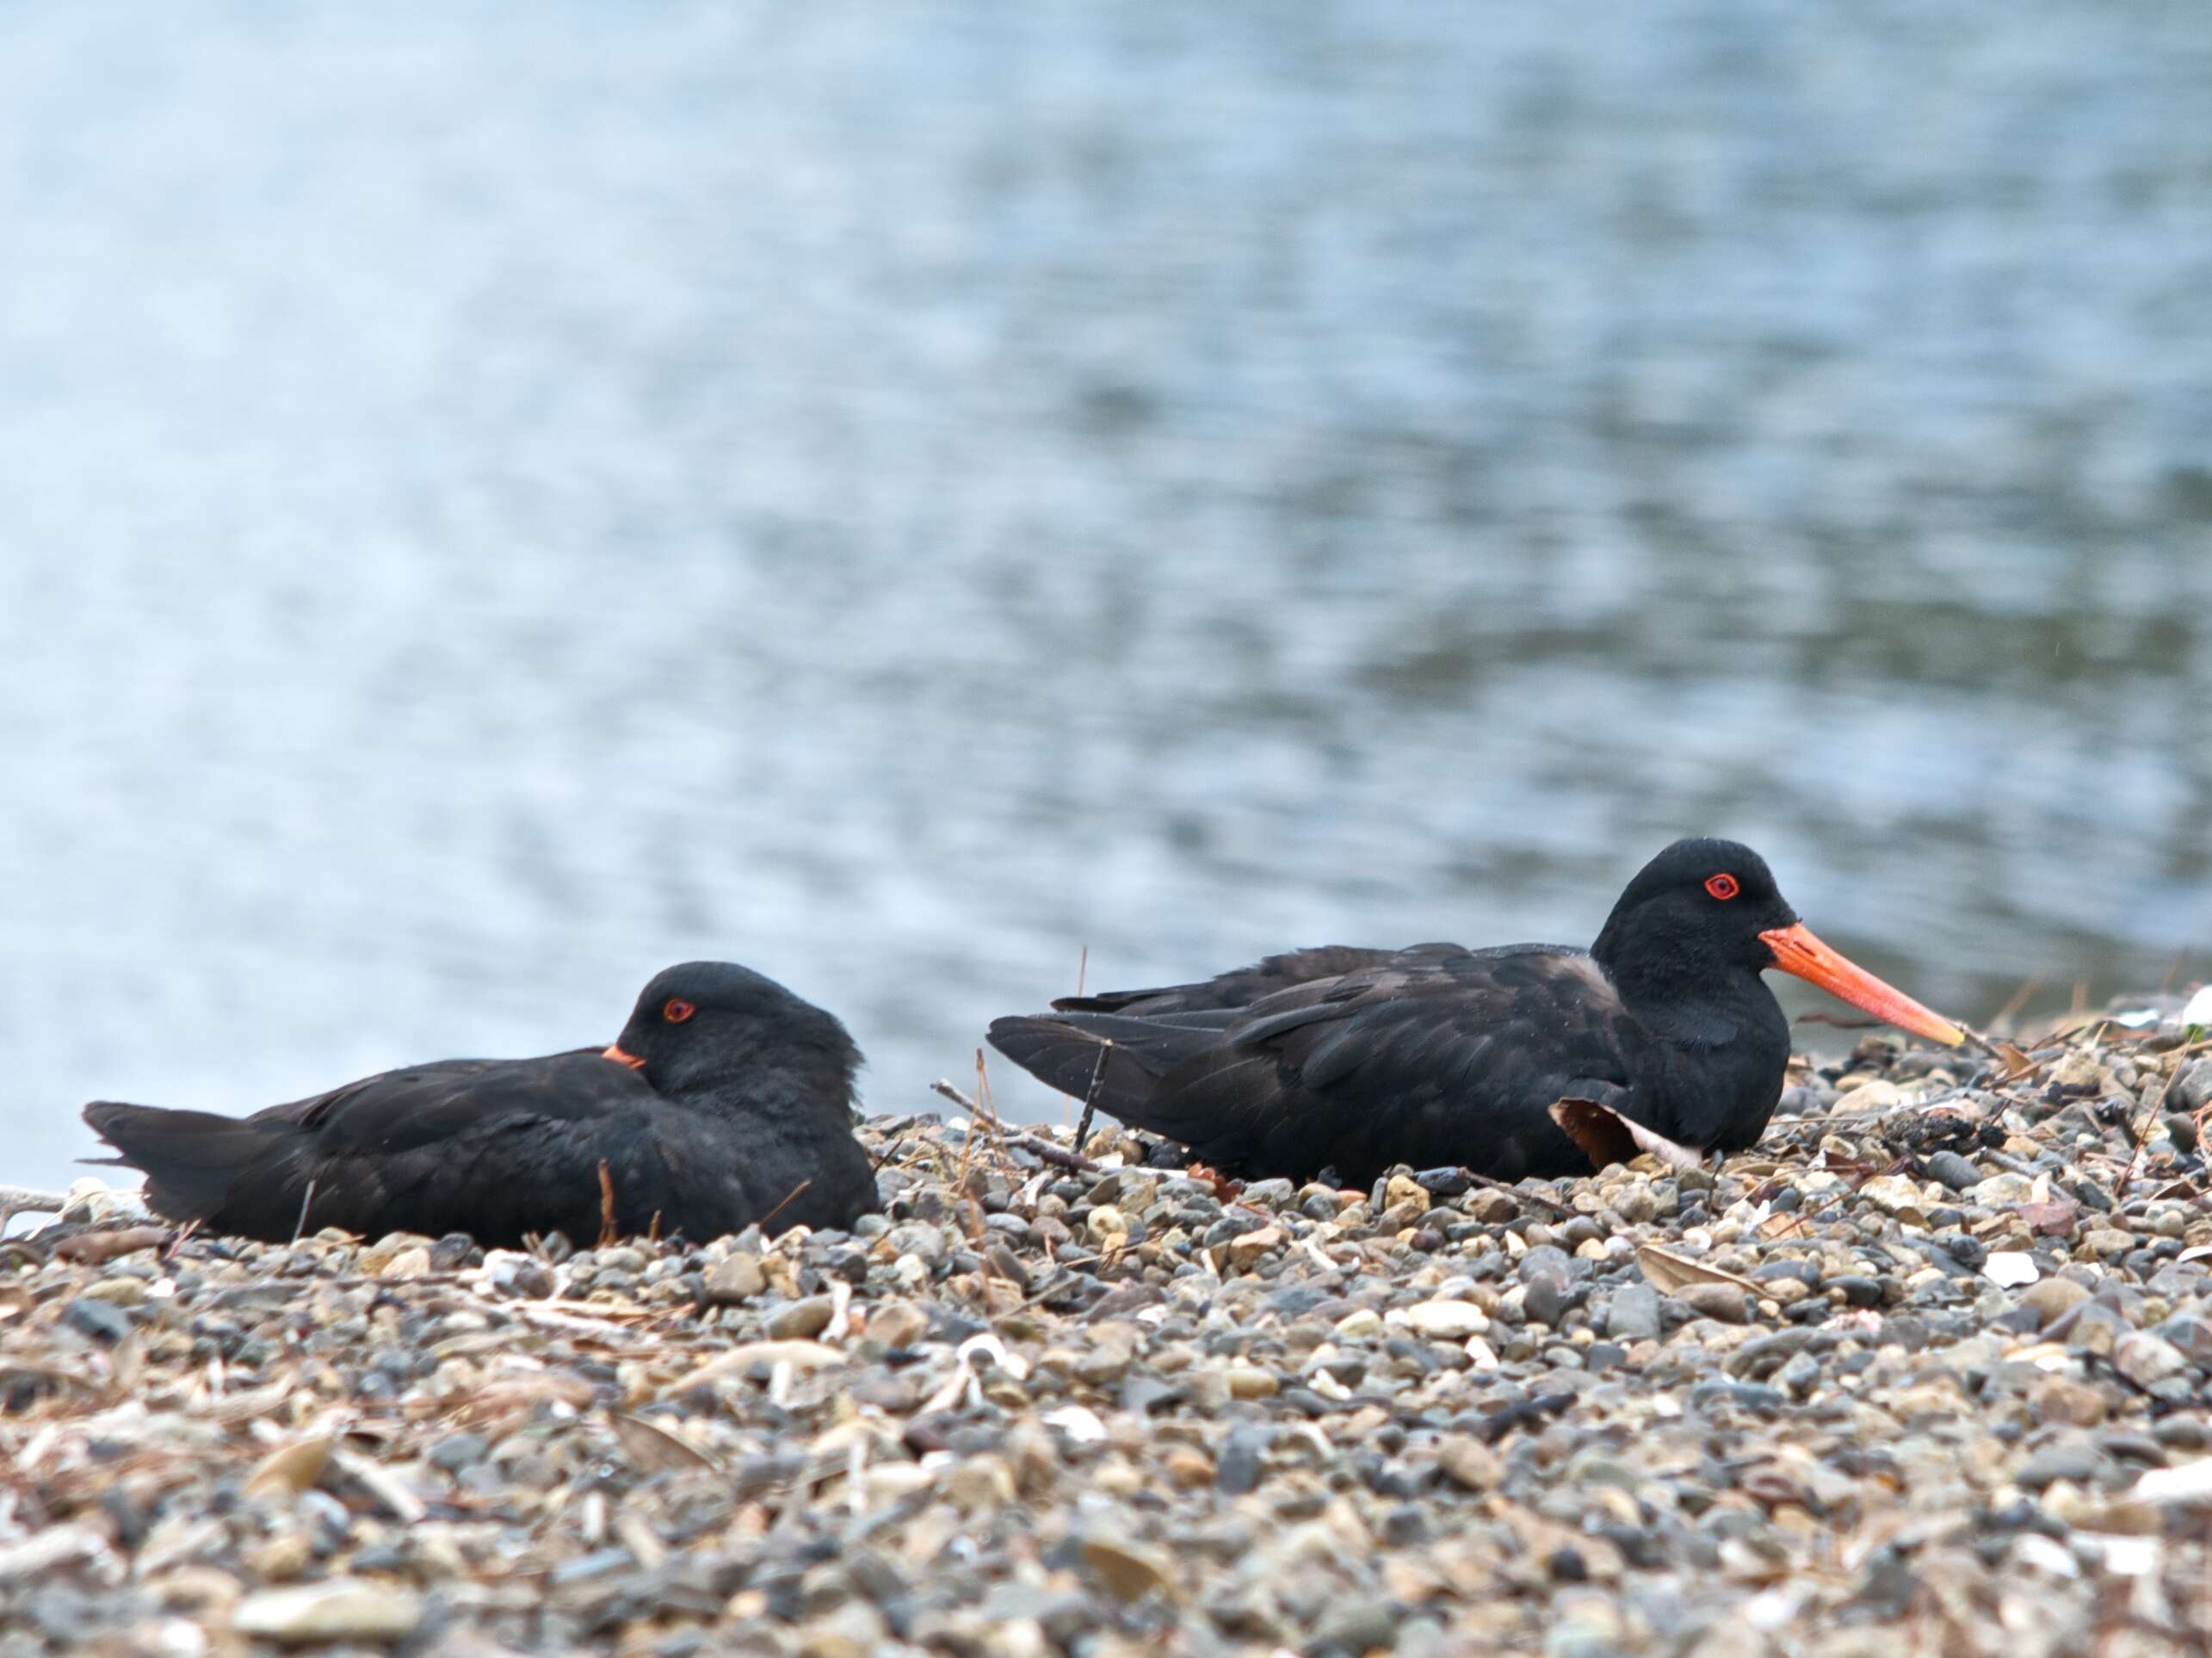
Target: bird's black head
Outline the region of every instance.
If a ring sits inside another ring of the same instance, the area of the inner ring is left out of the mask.
[[[648,982],[608,1058],[634,1066],[662,1094],[706,1096],[742,1082],[749,1103],[848,1104],[861,1055],[842,1023],[757,972],[732,963],[695,961],[666,968]]]
[[[1731,972],[1757,972],[1776,965],[1775,950],[1764,935],[1795,925],[1799,918],[1782,896],[1764,859],[1746,845],[1725,838],[1697,838],[1678,840],[1657,855],[1636,875],[1619,898],[1591,951],[1619,984],[1625,975],[1657,991],[1671,981],[1687,987]]]
[[[1591,951],[1626,997],[1689,1004],[1713,997],[1730,978],[1776,968],[1800,977],[1892,1024],[1952,1046],[1965,1039],[1963,1030],[1856,965],[1813,935],[1782,896],[1764,859],[1741,843],[1716,838],[1687,838],[1668,846],[1638,873],[1618,900]]]

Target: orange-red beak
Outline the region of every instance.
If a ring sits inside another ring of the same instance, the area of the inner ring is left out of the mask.
[[[1964,1041],[1964,1030],[1855,964],[1823,943],[1801,923],[1762,932],[1759,937],[1772,949],[1775,967],[1808,981],[1892,1025],[1949,1046]]]
[[[603,1050],[602,1057],[641,1072],[645,1067],[646,1061],[642,1058],[628,1053],[617,1043],[609,1046]]]

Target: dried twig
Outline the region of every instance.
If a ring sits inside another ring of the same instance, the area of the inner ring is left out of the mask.
[[[1104,1172],[1102,1165],[1077,1150],[1072,1150],[1035,1134],[1023,1131],[1008,1132],[987,1107],[980,1105],[948,1080],[941,1078],[930,1085],[931,1090],[979,1120],[987,1120],[998,1129],[1001,1143],[1008,1148],[1025,1150],[1047,1164],[1073,1172],[1095,1173]]]
[[[600,1192],[601,1229],[596,1247],[602,1248],[612,1246],[620,1235],[616,1224],[615,1195],[609,1165],[605,1160],[600,1160],[597,1165],[597,1176]]]
[[[1103,1092],[1107,1063],[1114,1047],[1112,1040],[1102,1040],[1093,1076],[1086,1092],[1073,1143],[1079,1151],[1087,1144],[1098,1099]]]
[[[763,1216],[757,1223],[763,1229],[764,1234],[769,1222],[812,1185],[812,1177],[801,1181],[782,1199]]]
[[[2115,1189],[2116,1200],[2123,1197],[2135,1173],[2153,1120],[2164,1113],[2186,1067],[2184,1061],[2199,1051],[2212,1048],[2212,1041],[2188,1044],[2174,1051],[2171,1058],[2171,1067],[2165,1087],[2161,1090],[2157,1103],[2146,1113],[2140,1129],[2131,1121],[2126,1124],[2134,1152]]]
[[[1473,1184],[1505,1192],[1517,1199],[1533,1204],[1557,1218],[1572,1219],[1576,1213],[1570,1206],[1500,1179],[1462,1169]]]

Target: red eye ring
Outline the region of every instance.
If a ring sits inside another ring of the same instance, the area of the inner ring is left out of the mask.
[[[1715,900],[1725,901],[1736,898],[1740,891],[1739,882],[1732,874],[1720,873],[1710,877],[1703,883],[1706,891]]]
[[[692,1018],[696,1011],[695,1005],[682,999],[671,999],[664,1005],[662,1015],[665,1021],[671,1024],[680,1024]]]

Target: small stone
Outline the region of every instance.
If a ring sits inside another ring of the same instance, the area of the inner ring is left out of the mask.
[[[432,1444],[424,1454],[425,1460],[442,1471],[454,1473],[483,1461],[489,1449],[486,1440],[476,1433],[465,1432],[449,1435]]]
[[[514,1251],[497,1250],[487,1253],[484,1264],[485,1278],[493,1290],[502,1296],[521,1299],[547,1299],[555,1295],[559,1283],[551,1267],[532,1256]]]
[[[1953,1191],[1964,1191],[1979,1185],[1985,1177],[1967,1158],[1956,1151],[1940,1150],[1929,1154],[1922,1160],[1922,1166],[1929,1175]]]
[[[1749,1308],[1745,1292],[1736,1285],[1721,1283],[1702,1283],[1687,1285],[1677,1297],[1701,1316],[1725,1323],[1741,1324],[1749,1321]]]
[[[1164,1460],[1164,1465],[1171,1481],[1177,1485],[1187,1489],[1201,1488],[1215,1483],[1216,1468],[1213,1459],[1194,1447],[1177,1446],[1171,1450]]]
[[[430,1253],[428,1247],[417,1247],[399,1252],[386,1261],[377,1275],[384,1278],[400,1279],[425,1276],[432,1271]]]
[[[1168,1558],[1146,1545],[1107,1532],[1093,1531],[1082,1537],[1078,1552],[1084,1566],[1097,1573],[1112,1594],[1122,1602],[1135,1602],[1152,1593],[1166,1590],[1171,1580]]]
[[[703,1279],[704,1297],[708,1305],[718,1306],[738,1305],[764,1292],[766,1281],[760,1257],[748,1253],[734,1252],[707,1271]]]
[[[1647,1284],[1627,1284],[1614,1290],[1606,1315],[1606,1333],[1616,1340],[1626,1343],[1658,1339],[1662,1329],[1660,1298],[1656,1290]]]
[[[827,1327],[834,1315],[834,1304],[828,1296],[818,1296],[781,1305],[769,1313],[763,1323],[764,1333],[772,1339],[811,1339]]]
[[[2147,1389],[2165,1378],[2182,1373],[2188,1369],[2188,1361],[2178,1348],[2156,1333],[2147,1331],[2131,1331],[2119,1337],[2110,1354],[2114,1367],[2130,1382]]]
[[[281,1531],[245,1551],[244,1562],[256,1576],[265,1583],[286,1583],[300,1578],[314,1559],[314,1541],[305,1528]]]
[[[1091,1210],[1085,1222],[1086,1230],[1094,1241],[1103,1244],[1114,1238],[1126,1236],[1129,1229],[1128,1222],[1119,1209],[1109,1204],[1101,1204]]]
[[[955,1465],[943,1477],[939,1488],[946,1500],[964,1514],[1004,1507],[1013,1501],[1016,1490],[1015,1475],[1005,1462],[999,1457],[986,1455],[971,1457]]]
[[[1918,1184],[1903,1175],[1885,1175],[1869,1179],[1858,1190],[1859,1198],[1898,1219],[1904,1226],[1924,1227],[1927,1224],[1924,1197]]]
[[[1338,1321],[1334,1327],[1336,1334],[1348,1340],[1362,1341],[1372,1339],[1381,1333],[1383,1323],[1381,1315],[1370,1308],[1361,1308],[1355,1309]]]
[[[1566,1284],[1563,1278],[1544,1274],[1530,1280],[1523,1290],[1523,1306],[1529,1319],[1554,1328],[1560,1326],[1567,1308]]]
[[[2189,1308],[2175,1313],[2159,1326],[2158,1333],[2172,1344],[2197,1369],[2212,1369],[2212,1314],[2199,1308]]]
[[[1481,1191],[1463,1207],[1474,1220],[1484,1225],[1502,1225],[1513,1220],[1520,1212],[1519,1205],[1509,1193],[1493,1189]]]
[[[238,1605],[232,1621],[238,1633],[290,1644],[347,1641],[390,1644],[412,1635],[422,1619],[421,1599],[411,1591],[370,1581],[339,1578],[305,1586],[262,1591],[247,1595]]]
[[[1415,1333],[1433,1340],[1458,1342],[1488,1331],[1491,1321],[1478,1305],[1468,1301],[1437,1299],[1421,1302],[1393,1312],[1393,1321],[1401,1321]]]
[[[2049,1446],[2030,1457],[2014,1476],[2015,1483],[2030,1489],[2040,1489],[2062,1480],[2076,1485],[2086,1485],[2095,1479],[2101,1463],[2092,1450],[2074,1445]]]
[[[2035,1183],[2027,1176],[2008,1172],[1987,1178],[1966,1191],[1965,1196],[1975,1205],[1990,1209],[2007,1209],[2032,1201]]]
[[[1240,1270],[1248,1268],[1283,1243],[1285,1235],[1278,1227],[1266,1226],[1242,1234],[1230,1240],[1227,1247],[1232,1265]]]
[[[1505,1478],[1505,1463],[1498,1453],[1478,1439],[1467,1435],[1455,1435],[1445,1438],[1438,1448],[1438,1467],[1444,1475],[1460,1487],[1474,1493],[1494,1489]]]
[[[2130,1233],[2110,1228],[2098,1228],[2085,1232],[2080,1241],[2080,1253],[2095,1259],[2104,1259],[2123,1255],[2135,1247],[2135,1240]]]
[[[2079,1427],[2094,1427],[2104,1421],[2108,1407],[2104,1397],[2097,1389],[2063,1377],[2048,1377],[2036,1383],[2029,1394],[2029,1405],[2040,1420],[2060,1422]]]
[[[1238,1364],[1231,1367],[1227,1373],[1227,1383],[1232,1397],[1243,1400],[1251,1400],[1272,1397],[1281,1389],[1280,1379],[1272,1372],[1249,1364]]]
[[[865,1324],[865,1334],[887,1349],[901,1351],[910,1349],[926,1334],[929,1326],[928,1315],[909,1302],[894,1302],[871,1313]]]
[[[122,1340],[133,1329],[129,1313],[108,1302],[81,1296],[70,1302],[63,1310],[63,1321],[71,1328],[95,1339],[111,1346]]]
[[[2024,1290],[2019,1305],[2034,1310],[2038,1315],[2042,1327],[2047,1327],[2058,1318],[2090,1297],[2091,1292],[2086,1287],[2071,1279],[2061,1278],[2046,1278]]]
[[[1265,1454],[1270,1441],[1267,1431],[1251,1423],[1239,1423],[1232,1427],[1219,1453],[1215,1474],[1216,1488],[1227,1495],[1242,1495],[1257,1489],[1264,1475]]]
[[[1386,1600],[1375,1597],[1357,1597],[1335,1604],[1318,1619],[1303,1649],[1307,1653],[1359,1655],[1379,1649],[1387,1650],[1395,1645],[1401,1624],[1398,1611]]]
[[[1430,1206],[1432,1197],[1429,1189],[1415,1179],[1402,1175],[1393,1177],[1387,1182],[1385,1207],[1393,1209],[1404,1205],[1409,1207],[1418,1215],[1425,1213]]]

